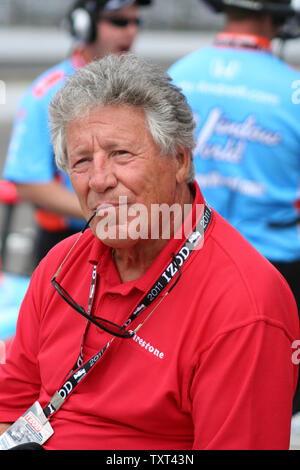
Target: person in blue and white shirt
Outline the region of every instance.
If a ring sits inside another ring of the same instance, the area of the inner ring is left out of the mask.
[[[36,207],[35,215],[38,226],[38,239],[36,245],[36,264],[44,257],[51,247],[67,236],[81,230],[84,224],[80,207],[68,177],[56,168],[48,124],[48,106],[53,96],[65,83],[66,78],[71,75],[79,68],[91,61],[111,53],[118,55],[128,52],[131,48],[139,31],[139,6],[151,5],[151,0],[76,0],[72,6],[67,18],[70,32],[75,39],[75,46],[71,57],[48,70],[35,80],[22,98],[17,111],[3,175],[4,179],[14,182],[21,198],[30,202]]]
[[[299,309],[300,305],[300,97],[300,73],[272,54],[271,41],[276,37],[292,36],[291,22],[296,20],[296,11],[289,0],[273,0],[269,3],[259,0],[206,0],[215,12],[225,12],[226,29],[217,34],[213,45],[193,52],[172,65],[169,72],[175,84],[182,88],[194,113],[197,125],[194,158],[197,180],[208,203],[233,225],[258,250],[281,271],[291,286]],[[300,410],[300,393],[297,392],[294,403],[294,413]]]

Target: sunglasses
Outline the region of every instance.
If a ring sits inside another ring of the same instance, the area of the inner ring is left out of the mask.
[[[117,27],[124,28],[129,27],[127,26],[131,24],[139,27],[141,26],[141,22],[140,18],[133,18],[113,17],[106,17],[108,18],[102,17],[101,20],[109,23]]]
[[[175,286],[178,282],[181,276],[181,269],[174,254],[173,256],[173,260],[176,266],[178,273],[178,275],[175,281],[153,308],[144,320],[134,331],[128,330],[123,326],[114,323],[106,319],[96,316],[91,315],[79,304],[73,298],[61,285],[56,279],[58,274],[68,258],[71,252],[77,244],[89,224],[96,214],[94,213],[88,221],[61,263],[51,281],[52,285],[65,302],[71,306],[74,310],[96,326],[114,336],[122,338],[131,338],[146,321]]]

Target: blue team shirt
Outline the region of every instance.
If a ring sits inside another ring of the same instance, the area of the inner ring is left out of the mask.
[[[48,107],[53,96],[64,84],[67,77],[74,73],[76,69],[72,59],[68,59],[48,70],[35,80],[23,96],[18,107],[3,174],[3,178],[18,183],[45,183],[53,180],[53,178],[58,176],[63,185],[73,191],[69,177],[64,173],[57,169],[52,146],[48,122]],[[80,230],[85,222],[75,218],[65,218],[66,225],[75,230]]]
[[[194,153],[196,178],[207,201],[249,240],[263,255],[272,261],[283,261],[290,262],[300,259],[300,228],[298,223],[299,209],[300,151],[300,73],[269,53],[263,51],[212,46],[197,51],[183,58],[170,68],[169,73],[177,86],[181,87],[193,111],[196,122],[196,147]]]

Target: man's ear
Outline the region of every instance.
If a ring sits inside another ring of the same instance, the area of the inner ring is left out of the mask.
[[[177,149],[176,160],[176,179],[177,183],[181,184],[181,183],[185,182],[190,171],[191,163],[191,152],[189,149],[183,148],[179,148]]]

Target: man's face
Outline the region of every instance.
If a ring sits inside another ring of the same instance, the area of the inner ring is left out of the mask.
[[[95,43],[94,42],[95,53],[98,58],[111,54],[121,55],[121,54],[130,50],[137,35],[139,30],[138,25],[133,22],[128,23],[128,25],[123,27],[109,22],[109,19],[124,19],[135,20],[139,18],[138,9],[135,5],[133,5],[123,9],[113,12],[103,12],[98,24],[97,39]]]
[[[139,109],[123,105],[124,106],[107,106],[100,108],[94,108],[86,118],[72,121],[67,126],[66,138],[71,182],[79,199],[86,220],[97,210],[97,215],[90,224],[93,231],[99,238],[99,224],[111,216],[112,226],[115,230],[115,239],[102,240],[108,245],[116,248],[132,246],[136,243],[141,243],[141,240],[132,239],[129,230],[130,223],[138,216],[142,216],[139,220],[149,236],[151,220],[150,214],[152,205],[166,204],[171,205],[178,202],[180,193],[179,188],[186,177],[189,169],[182,168],[181,159],[169,156],[162,156],[147,127],[144,112]],[[131,212],[136,206],[147,209],[143,213]]]

